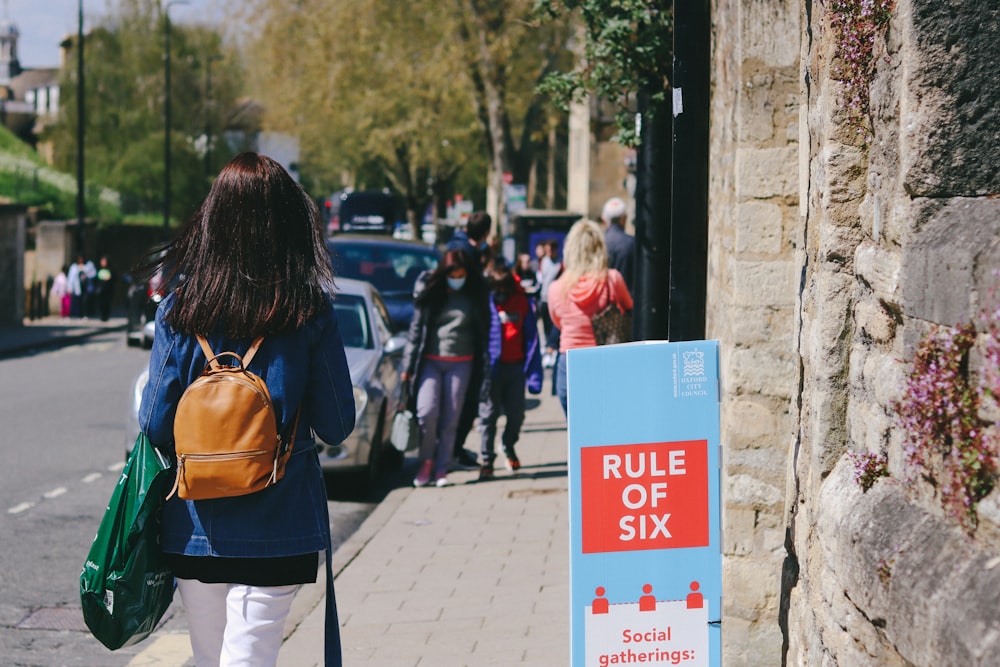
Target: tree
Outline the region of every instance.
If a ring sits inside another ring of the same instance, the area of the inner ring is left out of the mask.
[[[85,156],[87,177],[120,191],[124,201],[132,204],[132,212],[156,211],[162,204],[164,120],[164,18],[158,0],[120,0],[114,13],[101,17],[85,38]],[[201,159],[195,145],[207,126],[223,124],[221,110],[230,109],[242,85],[238,63],[230,54],[212,69],[212,104],[205,98],[205,66],[210,56],[228,54],[219,34],[211,28],[173,23],[172,28],[172,154],[175,158],[171,174],[173,182],[172,215],[185,218],[201,202],[209,186],[202,166],[190,174],[191,165]],[[46,132],[56,147],[55,165],[70,171],[76,160],[76,50],[63,70],[60,121]]]
[[[252,60],[258,94],[267,101],[269,127],[298,133],[303,137],[304,161],[311,170],[324,171],[331,190],[338,186],[343,171],[393,187],[405,195],[412,217],[420,213],[431,199],[441,205],[461,180],[490,171],[496,184],[508,170],[518,179],[526,179],[541,149],[548,150],[546,107],[536,85],[560,57],[569,58],[555,24],[541,28],[526,24],[531,8],[528,1],[442,3],[424,0],[400,3],[389,0],[302,0],[290,8],[283,0],[244,0],[257,35],[247,53]],[[294,45],[287,40],[289,33],[297,36]]]
[[[572,55],[567,47],[570,36],[570,22],[552,21],[544,25],[531,22],[533,9],[530,0],[453,0],[455,16],[458,22],[458,35],[464,47],[465,59],[473,86],[473,98],[490,156],[489,186],[495,198],[488,211],[499,225],[505,207],[504,174],[510,172],[513,182],[526,183],[540,153],[556,148],[548,144],[547,126],[552,122],[546,112],[546,100],[539,87],[543,80],[559,69],[572,64]],[[521,125],[515,133],[515,121]],[[555,174],[548,173],[550,181]]]
[[[394,3],[387,0],[340,1],[304,0],[291,8],[279,0],[256,0],[245,3],[256,34],[246,52],[256,93],[266,105],[266,126],[301,136],[303,169],[327,193],[347,185],[371,188],[391,187],[405,196],[411,220],[419,216],[432,199],[439,198],[441,203],[462,170],[475,163],[481,150],[466,95],[467,85],[451,41],[441,39],[440,26],[450,21],[439,6],[428,4],[421,15],[408,3]],[[294,45],[283,37],[289,33],[298,36]]]
[[[536,0],[536,11],[540,18],[554,20],[572,13],[582,21],[584,41],[582,56],[575,69],[553,73],[546,77],[541,87],[564,109],[587,94],[595,95],[614,105],[618,128],[617,141],[632,148],[639,144],[635,118],[638,96],[645,95],[647,119],[670,109],[668,96],[672,74],[673,18],[672,3],[661,0]]]
[[[689,266],[671,271],[674,250],[688,261],[707,243],[707,220],[673,220],[671,192],[677,187],[691,200],[704,201],[707,215],[707,195],[693,177],[682,183],[675,182],[672,165],[673,153],[672,135],[679,132],[700,141],[704,127],[673,127],[671,117],[672,101],[669,95],[674,77],[674,4],[661,0],[535,0],[539,16],[560,17],[574,12],[582,23],[584,41],[581,60],[575,69],[548,76],[543,86],[564,108],[589,93],[602,99],[616,107],[617,140],[625,146],[638,146],[635,195],[637,256],[635,283],[636,317],[634,321],[635,338],[684,340],[704,334],[704,264],[700,257]]]

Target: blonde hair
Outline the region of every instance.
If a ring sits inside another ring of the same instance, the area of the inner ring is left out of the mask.
[[[576,284],[580,278],[587,274],[602,277],[607,271],[607,250],[603,231],[597,223],[587,220],[581,220],[572,226],[565,240],[563,255],[564,272],[562,277],[570,288]],[[564,297],[568,294],[569,288],[564,291]]]

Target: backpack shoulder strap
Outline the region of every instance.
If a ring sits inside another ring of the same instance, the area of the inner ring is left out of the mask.
[[[202,335],[198,334],[196,337],[207,360],[212,369],[214,370],[219,368],[219,364],[214,353],[206,339]]]
[[[250,363],[263,341],[263,336],[254,339],[249,348],[242,358],[243,368],[247,369]]]

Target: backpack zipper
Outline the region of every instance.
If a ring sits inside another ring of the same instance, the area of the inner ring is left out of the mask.
[[[255,457],[269,453],[265,450],[260,449],[256,450],[249,450],[241,452],[216,454],[180,454],[177,459],[177,470],[173,487],[164,500],[168,500],[174,496],[179,486],[180,479],[182,478],[186,460],[201,461],[199,462],[212,461],[229,461]],[[277,468],[277,457],[276,455],[272,468],[272,473],[269,479],[268,486],[276,482]]]
[[[260,449],[258,450],[248,450],[241,452],[236,452],[215,454],[193,453],[181,454],[178,458],[178,467],[182,469],[184,461],[188,459],[201,461],[208,460],[235,460],[245,458],[250,458],[268,453],[266,450]]]

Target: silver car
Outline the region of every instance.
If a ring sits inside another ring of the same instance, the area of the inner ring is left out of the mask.
[[[356,427],[343,443],[325,443],[317,437],[317,446],[322,467],[329,471],[348,471],[355,475],[359,486],[366,486],[376,479],[381,469],[398,466],[403,460],[404,453],[395,449],[389,442],[392,420],[401,402],[400,364],[405,341],[405,334],[394,336],[391,331],[387,309],[378,292],[370,283],[339,277],[336,281],[337,292],[334,305],[351,375],[356,406]],[[144,387],[148,380],[148,368],[135,379],[126,429],[126,452],[130,449],[139,430],[138,411]]]

